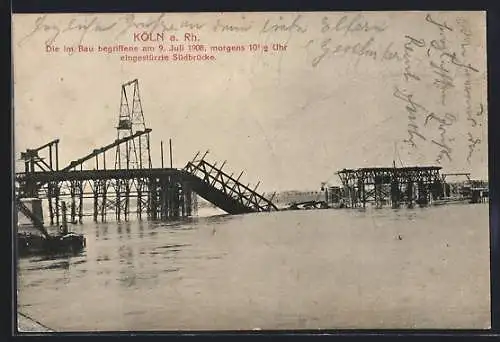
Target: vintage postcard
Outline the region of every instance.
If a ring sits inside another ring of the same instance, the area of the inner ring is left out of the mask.
[[[16,218],[14,222],[17,274],[17,322],[19,331],[164,331],[324,329],[490,329],[490,298],[486,35],[485,12],[397,12],[21,14],[13,14],[13,57]]]

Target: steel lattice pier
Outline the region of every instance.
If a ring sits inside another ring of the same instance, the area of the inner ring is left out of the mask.
[[[433,200],[442,199],[444,194],[442,178],[440,174],[441,167],[435,166],[421,166],[423,167],[381,168],[344,169],[337,172],[342,184],[341,195],[346,206],[354,208],[359,207],[365,207],[367,203],[372,202],[378,207],[389,204],[394,208],[398,208],[403,204],[410,207],[416,204],[423,206],[428,204]]]

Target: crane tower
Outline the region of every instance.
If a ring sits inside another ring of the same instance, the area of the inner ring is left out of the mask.
[[[138,132],[146,130],[146,126],[144,116],[139,90],[139,83],[137,78],[121,85],[121,94],[120,109],[117,130],[117,139],[121,139],[132,135]],[[125,146],[118,145],[116,150],[115,169],[146,168],[151,168],[151,160],[149,134],[145,134],[126,143]]]
[[[150,149],[150,139],[149,132],[142,134],[136,134],[146,131],[146,127],[142,105],[140,97],[138,78],[121,85],[121,97],[119,115],[117,127],[117,138],[118,140],[132,136],[136,136],[122,144],[116,146],[115,169],[125,170],[134,169],[148,169],[152,168]],[[116,197],[114,201],[114,206],[117,220],[120,220],[123,212],[125,219],[128,219],[130,196],[131,192],[136,192],[136,207],[139,219],[143,211],[149,212],[150,198],[149,184],[147,178],[139,178],[134,181],[124,179],[116,180],[113,185],[116,192]]]

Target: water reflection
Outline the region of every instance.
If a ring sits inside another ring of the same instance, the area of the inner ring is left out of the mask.
[[[82,226],[83,233],[90,233],[86,249],[75,255],[51,256],[32,258],[29,265],[21,265],[24,281],[23,288],[53,288],[62,293],[68,289],[83,285],[81,291],[85,291],[89,284],[98,284],[111,290],[115,288],[130,289],[145,291],[155,291],[173,280],[185,275],[179,274],[180,270],[198,269],[207,260],[218,261],[225,254],[208,250],[199,250],[199,242],[196,237],[200,228],[217,226],[233,219],[239,221],[239,217],[220,216],[210,218],[190,219],[166,222],[159,221],[155,222],[144,221],[90,223]]]
[[[54,255],[50,256],[34,257],[28,260],[28,267],[22,267],[22,274],[27,280],[27,287],[32,287],[51,286],[46,283],[54,283],[59,288],[60,284],[69,284],[72,280],[85,277],[87,273],[87,259],[85,253],[80,253],[80,256],[68,255]],[[49,274],[55,275],[50,278]]]
[[[64,260],[62,261],[78,258],[85,258],[86,256],[86,251],[84,250],[80,250],[80,251],[56,253],[57,254],[42,254],[31,256],[26,256],[26,260],[27,259],[29,263],[37,263],[49,261],[59,261]],[[23,258],[18,258],[21,259],[25,259]]]
[[[70,263],[69,259],[65,260],[59,260],[55,262],[47,264],[39,264],[33,267],[29,267],[25,269],[29,271],[42,270],[46,270],[59,269],[68,270],[70,267]]]
[[[120,285],[126,287],[132,287],[136,285],[136,280],[137,276],[136,274],[136,270],[134,266],[134,253],[132,247],[128,245],[122,245],[119,249],[119,258],[120,256],[119,262],[122,266],[120,268],[119,275],[120,273],[119,279]]]
[[[157,247],[156,249],[169,249],[181,247],[187,246],[191,246],[191,244],[168,244],[166,245]],[[181,249],[174,249],[174,251],[178,251]]]
[[[156,224],[152,224],[151,226],[150,224],[149,231],[148,235],[151,237],[155,237],[157,234],[156,229],[157,225]]]
[[[219,215],[210,217],[200,218],[201,223],[213,225],[213,224],[218,225],[227,224],[228,221],[232,221],[235,223],[239,221],[243,220],[244,216],[242,215],[236,215],[222,214],[224,215]]]
[[[103,228],[103,234],[104,240],[107,240],[108,238],[108,224],[105,224]]]
[[[127,245],[121,245],[119,248],[119,255],[120,259],[119,260],[120,264],[134,265],[133,264],[133,259],[134,255],[131,246]]]
[[[174,263],[177,259],[179,253],[186,249],[184,247],[192,246],[190,245],[192,244],[167,244],[169,245],[159,246],[150,251],[150,254],[155,256],[162,257],[162,259],[170,259]]]
[[[27,283],[25,286],[28,287],[36,287],[40,286],[46,282],[46,279],[38,279]]]
[[[108,240],[108,223],[94,223],[95,236],[96,240],[100,240],[100,239],[104,240]]]
[[[130,222],[116,222],[116,236],[110,238],[116,241],[115,249],[117,257],[112,257],[103,247],[96,245],[97,249],[96,263],[102,267],[106,267],[102,261],[110,261],[116,265],[110,272],[102,271],[101,275],[111,279],[105,281],[108,285],[113,281],[123,288],[149,288],[158,282],[160,277],[179,271],[181,267],[176,261],[176,256],[192,244],[176,241],[179,237],[170,235],[169,229],[180,229],[186,226],[187,221],[158,222],[132,221]]]
[[[139,237],[141,240],[144,236],[144,223],[143,221],[139,221],[138,223],[139,233]]]
[[[126,234],[127,232],[127,237],[130,241],[131,237],[131,233],[130,222],[126,222],[125,224]]]
[[[457,224],[464,222],[475,213],[460,208],[443,211],[427,210],[427,217],[418,210],[383,211],[318,211],[208,217],[172,222],[133,221],[120,223],[84,224],[89,237],[85,253],[72,257],[34,258],[20,262],[19,296],[23,306],[33,305],[31,310],[39,314],[38,319],[52,322],[63,331],[70,329],[120,329],[124,323],[116,320],[124,316],[130,329],[169,329],[185,327],[189,318],[192,324],[208,319],[223,321],[229,319],[240,322],[255,320],[262,316],[277,326],[294,318],[297,311],[311,319],[317,316],[335,317],[338,308],[352,309],[352,317],[357,317],[362,300],[371,300],[368,296],[354,303],[354,299],[370,292],[374,281],[378,289],[389,288],[387,300],[396,305],[414,282],[410,278],[401,280],[409,271],[408,260],[417,265],[413,279],[438,279],[428,276],[429,271],[422,262],[427,256],[451,259],[453,248],[430,246],[425,234],[410,235],[414,227],[441,227],[443,215],[458,215]],[[451,246],[457,246],[478,237],[462,234],[457,236],[454,229],[447,235],[440,235]],[[353,290],[351,284],[360,284],[371,289],[360,294]],[[280,308],[281,314],[266,316],[269,307]],[[472,298],[454,293],[450,302],[457,306],[455,298]],[[338,303],[332,305],[303,305],[301,301],[312,303]],[[232,305],[220,315],[220,307],[226,307],[229,300]],[[404,238],[395,242],[389,239],[399,234]],[[365,229],[373,226],[373,217],[378,229]],[[392,270],[385,281],[388,266]],[[336,284],[325,289],[324,283]],[[432,264],[438,274],[442,274],[436,265]],[[394,296],[391,286],[397,287]],[[83,310],[76,319],[77,310]],[[322,291],[310,291],[318,287]],[[210,235],[216,229],[217,235]]]
[[[109,253],[100,251],[97,256],[96,258],[96,262],[99,263],[103,262],[104,261],[110,261]]]

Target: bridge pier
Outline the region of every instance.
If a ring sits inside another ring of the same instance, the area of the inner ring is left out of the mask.
[[[137,178],[137,195],[136,206],[137,218],[142,221],[142,217],[144,210],[147,214],[149,211],[150,195],[149,188],[148,179],[142,178]]]
[[[413,200],[414,188],[414,184],[412,180],[408,180],[406,186],[406,198],[405,196],[407,206],[411,208],[412,206],[413,208]]]
[[[131,219],[130,212],[135,213],[136,218],[141,220],[145,213],[150,220],[168,220],[191,216],[193,212],[193,198],[190,183],[182,179],[176,172],[165,168],[167,174],[148,178],[142,176],[138,178],[125,176],[106,179],[78,179],[51,181],[41,188],[39,199],[47,200],[50,220],[50,225],[59,224],[61,219],[60,208],[61,199],[65,200],[67,207],[68,223],[82,223],[85,216],[84,204],[88,201],[92,204],[89,215],[94,222],[106,222],[108,213],[113,213],[116,221],[127,221]]]
[[[99,206],[98,199],[99,199],[98,194],[99,196],[100,182],[101,181],[96,181],[93,188],[93,220],[94,222],[98,222],[98,218],[99,210],[98,211]]]
[[[381,177],[380,178],[379,176],[375,178],[374,193],[374,197],[375,203],[377,208],[381,208],[383,205],[385,201],[385,198],[382,190],[383,184]]]
[[[165,220],[168,216],[168,212],[170,205],[168,195],[169,195],[167,179],[163,178],[162,177],[159,181],[160,185],[159,189],[160,205],[160,219]]]
[[[61,217],[60,208],[61,208],[60,201],[60,185],[56,182],[49,182],[47,185],[47,192],[46,190],[48,205],[50,225],[54,225],[54,222],[58,227],[60,224],[60,215]]]
[[[54,225],[54,217],[53,198],[53,194],[54,192],[52,183],[50,183],[48,184],[47,195],[48,203],[49,215],[50,225]]]
[[[193,196],[191,186],[190,188],[189,183],[185,182],[184,181],[182,188],[182,206],[181,204],[182,212],[182,216],[190,216],[192,215],[193,207]]]
[[[393,209],[396,209],[400,207],[400,200],[401,194],[400,185],[398,180],[393,180],[391,183],[391,205]]]
[[[150,178],[149,181],[150,188],[149,209],[148,214],[148,218],[152,220],[156,220],[158,219],[157,214],[158,212],[157,207],[158,203],[157,186],[157,182],[155,178]]]
[[[106,211],[107,205],[107,196],[108,182],[107,180],[103,180],[101,181],[102,193],[101,212],[101,222],[106,222],[107,217],[106,213],[108,212]]]

